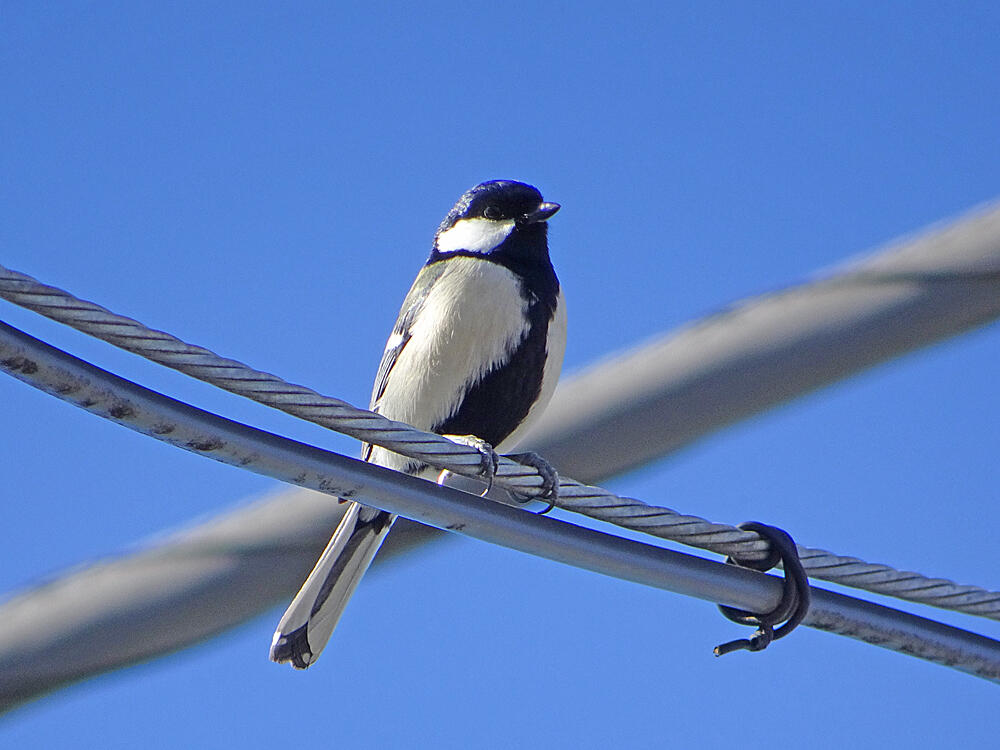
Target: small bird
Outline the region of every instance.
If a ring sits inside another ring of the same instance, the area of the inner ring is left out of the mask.
[[[514,181],[500,180],[483,182],[463,194],[438,227],[430,255],[406,297],[384,351],[373,388],[370,408],[386,417],[475,445],[484,455],[484,466],[515,444],[548,403],[561,370],[566,338],[566,312],[560,285],[549,258],[546,223],[561,206],[545,201],[535,187]],[[348,601],[396,518],[393,514],[352,502],[316,565],[280,621],[272,641],[270,659],[303,669],[314,663],[330,637]],[[363,460],[411,474],[432,477],[439,471],[420,462],[367,443],[362,448]],[[532,453],[509,456],[538,468],[546,481],[543,495],[552,493],[559,480],[553,469]]]

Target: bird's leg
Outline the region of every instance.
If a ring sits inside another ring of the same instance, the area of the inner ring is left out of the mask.
[[[524,466],[531,467],[537,470],[542,479],[542,485],[538,494],[531,499],[548,500],[548,505],[540,514],[548,513],[555,505],[555,501],[558,496],[560,482],[558,473],[550,463],[535,452],[524,452],[526,453],[508,454],[504,457]]]
[[[490,443],[474,435],[456,435],[449,434],[441,436],[455,442],[476,449],[481,455],[480,475],[487,481],[487,487],[480,496],[485,496],[491,490],[496,473],[499,467],[499,456]],[[439,476],[438,483],[441,484],[447,478],[448,470],[443,470]]]

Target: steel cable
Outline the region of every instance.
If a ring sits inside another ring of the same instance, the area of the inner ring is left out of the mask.
[[[464,476],[477,477],[482,455],[476,450],[392,420],[261,371],[159,331],[0,265],[0,295],[9,301],[143,357],[220,388],[325,427]],[[614,494],[600,488],[561,478],[556,507],[598,520],[679,543],[746,560],[763,559],[769,547],[757,534]],[[905,571],[799,545],[803,565],[812,577],[888,596],[1000,621],[1000,593]],[[543,482],[535,470],[502,458],[494,483],[522,497],[532,497]]]

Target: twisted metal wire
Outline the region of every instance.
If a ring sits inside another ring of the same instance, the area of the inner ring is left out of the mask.
[[[9,301],[143,357],[213,385],[322,426],[464,476],[478,477],[483,458],[477,450],[411,427],[252,368],[115,313],[0,265],[0,295]],[[766,558],[769,544],[754,533],[629,498],[561,477],[556,504],[559,508],[664,539],[747,560]],[[799,545],[803,565],[812,577],[880,594],[1000,621],[1000,592],[909,572]],[[543,485],[537,470],[502,458],[494,483],[522,497],[533,497]]]

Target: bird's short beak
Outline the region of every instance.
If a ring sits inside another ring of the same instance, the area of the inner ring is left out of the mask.
[[[558,211],[560,207],[558,203],[542,202],[535,211],[525,214],[519,219],[518,223],[523,224],[532,224],[546,221]]]

